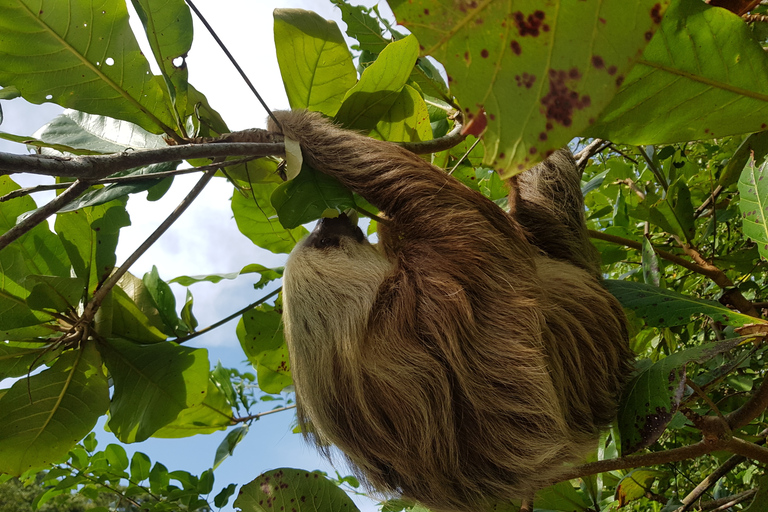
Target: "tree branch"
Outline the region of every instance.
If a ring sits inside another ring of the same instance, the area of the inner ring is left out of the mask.
[[[22,221],[11,228],[0,237],[0,250],[1,250],[56,212],[76,198],[90,186],[90,182],[79,180],[71,184],[67,190],[66,190],[44,206],[36,210]]]
[[[236,423],[241,423],[246,422],[252,420],[257,420],[264,416],[296,408],[296,405],[290,405],[284,407],[278,408],[268,411],[261,413],[240,418],[235,418],[232,420]]]

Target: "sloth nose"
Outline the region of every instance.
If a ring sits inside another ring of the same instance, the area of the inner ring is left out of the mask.
[[[365,238],[361,229],[357,226],[352,224],[349,218],[344,213],[335,218],[323,218],[318,221],[316,226],[308,239],[311,245],[327,246],[327,244],[323,245],[321,241],[329,239],[338,239],[344,237],[352,238],[361,244]]]

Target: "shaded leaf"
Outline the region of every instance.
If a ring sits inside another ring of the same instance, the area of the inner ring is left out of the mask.
[[[83,293],[83,287],[81,282],[76,278],[52,276],[29,275],[25,282],[25,286],[31,290],[30,294],[26,300],[27,304],[30,308],[38,310],[49,309],[59,312],[74,311],[79,303]]]
[[[240,508],[244,512],[265,512],[282,508],[286,510],[294,509],[298,512],[318,512],[322,511],[349,512],[354,512],[358,510],[348,495],[331,481],[319,473],[290,468],[281,468],[264,473],[252,481],[241,487],[238,498],[234,501],[234,506]]]
[[[14,343],[4,341],[0,341],[0,382],[4,379],[23,376],[27,374],[37,367],[48,362],[60,353],[56,350],[47,350],[47,347],[36,344]]]
[[[320,218],[326,210],[334,209],[340,212],[355,207],[355,202],[351,192],[342,185],[334,178],[305,165],[299,175],[293,180],[283,183],[275,189],[270,198],[271,204],[277,213],[281,225],[288,229],[294,229],[304,224]]]
[[[658,287],[660,283],[659,262],[650,239],[647,237],[643,237],[642,248],[642,259],[643,277],[646,284]]]
[[[218,388],[211,378],[208,383],[207,392],[203,401],[199,404],[181,411],[176,419],[154,433],[152,437],[161,438],[181,438],[201,434],[208,434],[225,429],[232,424],[232,408],[226,395]]]
[[[224,440],[219,445],[216,450],[213,468],[215,469],[227,458],[234,453],[234,450],[239,443],[244,439],[249,430],[248,425],[242,425],[233,429],[226,435]]]
[[[85,342],[81,349],[64,352],[53,366],[29,378],[18,380],[0,399],[0,423],[3,427],[0,431],[0,472],[18,475],[31,469],[43,468],[55,462],[62,457],[95,426],[97,419],[106,412],[109,403],[108,384],[102,368],[101,357],[92,342]]]
[[[274,33],[277,56],[285,89],[292,109],[306,108],[331,116],[336,114],[348,90],[355,84],[357,77],[353,62],[345,41],[335,22],[325,20],[314,12],[297,9],[274,9]]]
[[[141,345],[114,338],[108,340],[100,348],[114,383],[114,393],[110,410],[109,429],[123,442],[133,442],[142,441],[173,421],[182,410],[199,404],[204,400],[208,385],[208,362],[206,350],[183,347],[171,342]]]
[[[176,304],[175,297],[168,283],[161,279],[157,270],[156,266],[153,265],[152,270],[144,275],[142,279],[144,288],[151,297],[157,309],[157,312],[164,326],[163,332],[172,336],[182,336],[188,334],[189,330],[183,325],[176,311]]]
[[[412,86],[405,85],[388,111],[384,114],[374,130],[372,136],[392,142],[413,142],[429,140],[433,139],[429,115],[424,99],[419,94]]]
[[[650,326],[659,327],[670,327],[687,324],[693,314],[704,314],[710,316],[713,320],[730,325],[738,326],[761,321],[760,320],[731,310],[714,301],[695,298],[646,284],[637,282],[612,280],[604,280],[603,284],[620,302],[622,306],[633,311]]]
[[[183,286],[189,286],[195,283],[202,282],[206,282],[217,283],[225,279],[234,279],[242,275],[253,273],[258,273],[262,276],[258,283],[254,286],[259,288],[268,282],[273,280],[278,279],[282,276],[282,268],[271,269],[259,264],[248,264],[239,272],[192,276],[180,276],[169,281],[169,283],[177,283]]]

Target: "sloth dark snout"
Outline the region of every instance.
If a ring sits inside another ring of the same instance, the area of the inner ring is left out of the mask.
[[[315,228],[306,240],[306,244],[311,247],[319,248],[338,247],[342,238],[351,238],[360,244],[365,240],[365,236],[360,228],[352,223],[346,214],[342,214],[338,217],[334,218],[323,218],[318,221]]]

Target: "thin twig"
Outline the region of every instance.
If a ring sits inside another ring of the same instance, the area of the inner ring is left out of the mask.
[[[0,251],[39,224],[75,199],[91,185],[89,181],[78,180],[71,184],[67,190],[66,190],[44,206],[36,210],[30,215],[10,229],[0,237]]]
[[[668,184],[666,179],[660,169],[659,170],[652,160],[648,155],[645,150],[644,146],[638,146],[638,151],[641,155],[661,186],[665,192],[668,190]]]
[[[479,137],[471,146],[461,157],[451,169],[448,173],[449,176],[453,174],[458,167],[468,156],[474,149],[480,141]]]
[[[276,124],[276,125],[282,129],[281,125],[260,95],[238,63],[234,58],[212,27],[191,0],[185,0],[186,2],[203,24],[236,69],[242,78],[261,104],[268,114]]]
[[[232,314],[208,326],[186,336],[181,337],[174,340],[176,343],[180,344],[190,340],[208,332],[228,322],[254,308],[262,304],[282,291],[282,286],[267,295]]]
[[[698,218],[710,205],[715,206],[714,203],[720,194],[724,189],[723,185],[718,185],[706,200],[695,210],[694,215],[694,219]]]
[[[252,420],[257,420],[264,416],[296,408],[296,405],[289,405],[291,406],[286,406],[261,413],[240,418],[234,418],[233,422],[239,423],[246,422]]]
[[[160,225],[126,260],[97,290],[90,301],[86,306],[82,317],[82,321],[88,323],[92,320],[95,314],[105,297],[136,260],[148,250],[160,237],[180,216],[191,204],[213,177],[216,171],[215,169],[210,169],[205,173],[176,208]]]
[[[724,512],[732,509],[732,507],[749,499],[755,496],[760,489],[755,488],[733,495],[717,499],[701,504],[699,508],[700,511],[706,511],[711,510],[717,512]]]

